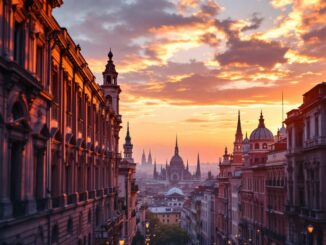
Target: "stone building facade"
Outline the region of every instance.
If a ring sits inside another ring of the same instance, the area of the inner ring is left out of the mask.
[[[120,88],[117,82],[117,73],[112,59],[113,53],[109,52],[108,61],[103,76],[103,86],[97,85],[95,78],[80,52],[80,46],[76,45],[65,28],[60,27],[52,15],[52,9],[62,5],[63,0],[37,0],[33,1],[15,0],[0,0],[0,139],[0,244],[116,244],[121,237],[122,223],[121,204],[118,197],[118,173],[121,156],[118,152],[119,134],[121,119],[119,112],[119,98]]]
[[[303,95],[303,104],[297,109],[291,110],[287,115],[286,123],[288,132],[288,145],[287,164],[288,180],[287,184],[288,188],[287,199],[286,212],[289,224],[287,236],[287,244],[307,244],[307,243],[319,245],[326,243],[326,179],[325,180],[326,169],[326,83],[324,82],[317,85],[313,88]],[[311,235],[306,231],[309,225],[313,226],[313,231]]]

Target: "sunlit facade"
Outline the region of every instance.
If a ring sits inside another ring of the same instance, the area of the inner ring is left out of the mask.
[[[120,88],[117,82],[117,73],[112,59],[113,55],[110,50],[107,63],[103,76],[103,85],[99,86],[81,53],[80,45],[76,45],[65,28],[60,27],[52,15],[52,10],[62,5],[62,0],[14,1],[0,1],[1,44],[0,49],[0,96],[1,100],[0,121],[0,242],[4,244],[116,244],[121,236],[122,225],[121,202],[118,197],[118,168],[121,158],[118,148],[121,119],[119,112],[119,100]]]

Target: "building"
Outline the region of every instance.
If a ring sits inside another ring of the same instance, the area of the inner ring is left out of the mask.
[[[171,207],[151,207],[147,209],[149,210],[148,211],[154,215],[154,217],[158,218],[158,219],[161,224],[176,225],[180,225],[181,217],[181,213],[180,209],[178,209]]]
[[[185,197],[183,192],[181,189],[174,187],[173,186],[165,195],[165,201],[167,205],[167,206],[176,208],[180,208],[180,210],[183,206],[184,201]]]
[[[326,180],[324,177],[326,173],[326,83],[324,82],[317,85],[303,95],[303,104],[298,108],[288,112],[286,121],[288,138],[287,143],[288,147],[287,162],[287,190],[286,214],[289,223],[286,236],[288,244],[305,244],[309,242],[312,244],[321,245],[326,243]],[[312,234],[308,233],[308,227],[313,227]]]
[[[127,133],[125,138],[124,151],[124,158],[121,162],[119,166],[119,174],[118,178],[119,190],[119,195],[120,203],[122,203],[123,227],[121,237],[124,241],[126,245],[130,245],[136,233],[137,228],[136,225],[136,208],[138,192],[138,187],[135,182],[136,182],[135,178],[136,164],[134,162],[132,154],[133,146],[131,142],[131,139],[129,127],[129,122],[127,128]]]
[[[121,237],[123,225],[122,205],[118,196],[118,175],[121,158],[118,147],[121,118],[119,111],[119,95],[121,91],[117,81],[118,74],[115,69],[112,51],[109,52],[107,64],[103,73],[103,85],[99,86],[80,51],[80,46],[76,45],[65,28],[60,27],[52,15],[52,9],[62,6],[63,0],[15,1],[0,1],[1,44],[0,49],[0,138],[0,244],[116,244]]]
[[[187,167],[185,167],[182,157],[179,154],[179,149],[177,140],[176,138],[176,142],[174,154],[171,159],[169,166],[167,163],[165,168],[161,168],[161,172],[159,173],[157,172],[156,165],[156,161],[154,167],[153,178],[159,180],[163,180],[167,181],[171,184],[170,185],[174,186],[178,184],[183,181],[199,180],[201,179],[200,164],[199,154],[198,153],[197,160],[196,172],[192,175],[189,170],[188,161],[187,163]]]
[[[227,148],[225,148],[225,152],[219,164],[220,171],[217,180],[219,184],[218,195],[216,202],[215,218],[216,228],[216,240],[217,244],[222,244],[236,239],[238,234],[239,218],[237,213],[239,205],[238,198],[240,183],[239,179],[241,176],[241,170],[243,166],[243,151],[242,149],[243,143],[248,141],[247,135],[243,141],[242,129],[241,125],[240,112],[238,112],[237,128],[236,130],[233,150],[233,154],[229,154]]]

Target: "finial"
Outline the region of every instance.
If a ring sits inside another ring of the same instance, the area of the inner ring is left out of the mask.
[[[111,62],[113,55],[113,54],[111,50],[111,47],[110,50],[108,54],[109,59]]]

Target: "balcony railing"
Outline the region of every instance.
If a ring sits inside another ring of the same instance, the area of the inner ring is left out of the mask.
[[[94,199],[95,197],[95,190],[91,190],[90,192],[89,190],[88,198],[90,199]]]
[[[96,196],[99,197],[101,197],[103,194],[103,189],[98,189],[96,192]]]

